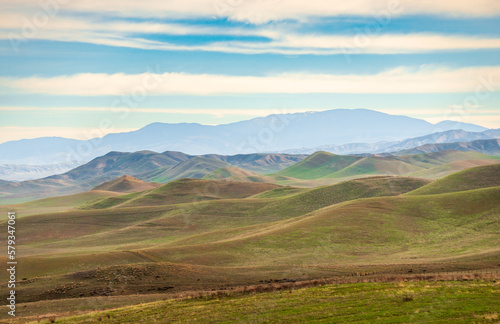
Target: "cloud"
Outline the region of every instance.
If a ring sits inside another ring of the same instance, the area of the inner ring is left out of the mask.
[[[385,1],[375,0],[353,0],[349,1],[337,0],[316,0],[312,1],[304,0],[184,0],[180,1],[170,0],[161,1],[155,0],[110,0],[104,1],[92,0],[80,1],[58,0],[46,0],[41,3],[49,3],[53,6],[45,6],[69,12],[103,14],[127,17],[154,17],[177,18],[224,17],[237,21],[251,22],[256,24],[265,23],[271,21],[292,19],[297,20],[303,20],[318,17],[359,16],[370,16],[388,13],[392,15],[418,15],[423,14],[468,17],[488,17],[500,14],[500,2],[496,0],[439,0],[389,0]],[[40,2],[36,0],[3,0],[3,5],[7,8],[11,7],[20,8],[41,8]]]
[[[258,109],[234,108],[230,109],[196,108],[149,108],[143,107],[141,108],[129,108],[126,110],[130,113],[153,114],[168,114],[189,115],[206,116],[206,115],[220,118],[228,116],[239,116],[258,117],[267,116],[273,114],[281,114],[296,113],[312,111],[323,111],[328,109],[295,108],[293,109],[288,108],[284,109]],[[28,107],[0,107],[0,111],[32,111],[55,112],[111,112],[116,111],[111,107]]]
[[[212,95],[235,94],[270,94],[274,93],[291,94],[321,93],[376,94],[407,93],[436,93],[479,92],[483,98],[500,87],[500,67],[475,67],[456,69],[425,67],[419,68],[401,67],[371,75],[340,75],[293,73],[264,76],[239,76],[208,74],[164,73],[123,74],[85,73],[66,76],[17,78],[0,77],[0,86],[4,88],[3,92],[37,93],[51,95],[96,96],[125,96],[130,100],[139,102],[149,95]]]
[[[500,38],[461,36],[454,36],[426,33],[400,34],[383,34],[382,30],[369,32],[364,31],[352,36],[301,33],[291,27],[282,26],[246,28],[230,26],[223,27],[190,25],[186,23],[133,22],[122,19],[109,21],[89,18],[55,16],[40,28],[23,28],[23,16],[19,14],[0,14],[0,39],[10,40],[14,44],[21,44],[32,39],[72,42],[80,42],[110,46],[169,51],[201,51],[252,54],[270,53],[290,55],[311,54],[323,55],[342,54],[350,55],[371,53],[380,54],[419,53],[445,51],[491,49],[500,48]],[[202,35],[207,37],[203,43],[180,43],[161,41],[151,37],[155,34],[180,36],[193,35]],[[213,38],[217,35],[228,35],[241,38],[239,40],[219,42]],[[256,40],[255,37],[265,38],[265,41]],[[245,39],[248,35],[254,38]]]

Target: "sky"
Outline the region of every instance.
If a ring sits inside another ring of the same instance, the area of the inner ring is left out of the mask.
[[[490,128],[500,128],[500,0],[350,0],[182,0],[107,0],[3,0],[0,4],[0,143],[12,140],[50,136],[84,139],[103,136],[109,133],[135,130],[153,122],[180,123],[222,124],[278,113],[364,108],[423,119],[433,123],[450,120],[472,123]]]

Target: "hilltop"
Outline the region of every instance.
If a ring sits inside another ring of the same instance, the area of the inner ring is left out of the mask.
[[[120,208],[128,207],[149,206],[158,206],[185,203],[196,202],[205,200],[246,198],[257,194],[280,187],[277,185],[266,183],[244,183],[210,180],[188,179],[180,179],[175,181],[168,183],[155,189],[146,191],[141,193],[108,198],[84,207],[87,209],[104,208],[114,207],[119,205]]]
[[[158,183],[148,183],[128,175],[124,175],[114,180],[107,182],[95,187],[95,188],[91,190],[98,190],[115,192],[120,193],[131,193],[143,191],[156,188],[161,185]]]

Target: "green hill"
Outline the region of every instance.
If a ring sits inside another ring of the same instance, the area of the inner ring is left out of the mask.
[[[496,187],[500,186],[500,164],[495,164],[493,165],[481,166],[467,169],[450,175],[444,178],[435,181],[423,187],[409,193],[407,195],[425,195],[445,193],[492,187]]]
[[[241,169],[242,168],[230,167],[225,167],[227,168],[222,168],[215,170],[203,177],[203,179],[210,180],[223,180],[241,182],[273,182],[274,178],[267,176],[260,175],[256,173]]]
[[[293,166],[281,171],[275,174],[303,179],[348,179],[378,175],[391,175],[421,177],[433,179],[439,176],[444,176],[453,172],[472,166],[496,163],[500,157],[487,155],[476,152],[465,152],[459,151],[447,150],[444,151],[422,154],[402,156],[370,156],[366,157],[356,156],[340,156],[325,152],[317,152],[301,162]]]
[[[84,204],[90,204],[101,200],[119,196],[121,193],[99,190],[90,191],[72,195],[62,196],[41,199],[14,205],[8,205],[0,206],[0,211],[4,212],[13,211],[17,211],[17,217],[23,217],[38,214],[59,212],[74,208]]]
[[[265,214],[277,214],[293,216],[299,216],[322,208],[328,206],[355,199],[384,196],[393,196],[402,194],[423,186],[429,183],[430,181],[423,179],[396,177],[371,177],[360,179],[352,180],[333,185],[316,188],[288,197],[282,199],[278,199],[274,202],[269,204],[258,212]]]
[[[276,175],[308,180],[309,179],[316,179],[327,176],[335,172],[342,170],[362,158],[353,156],[342,156],[320,151],[313,154],[302,161],[286,169],[276,173]]]
[[[136,175],[140,178],[149,181],[164,183],[183,178],[187,178],[200,179],[215,170],[220,168],[231,167],[231,165],[225,162],[219,160],[203,157],[194,157],[175,166],[170,168],[170,167],[158,169]]]
[[[154,206],[194,202],[203,200],[222,199],[233,199],[249,197],[258,193],[273,189],[280,186],[267,183],[245,183],[210,180],[186,179],[181,179],[176,181],[168,183],[156,189],[147,192],[131,199],[123,203],[120,207]]]
[[[385,263],[426,262],[479,253],[492,252],[499,253],[500,239],[498,235],[500,228],[498,217],[500,213],[500,187],[469,191],[429,196],[406,196],[373,198],[351,201],[320,209],[307,215],[277,222],[264,226],[252,226],[245,229],[220,231],[205,237],[206,241],[198,240],[198,243],[191,245],[190,240],[185,240],[182,246],[167,246],[148,249],[151,254],[168,261],[206,265],[216,262],[220,266],[244,266],[334,264]],[[224,254],[225,258],[216,258]]]

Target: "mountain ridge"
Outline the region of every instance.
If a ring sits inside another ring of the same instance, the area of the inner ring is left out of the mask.
[[[160,152],[167,151],[182,151],[192,155],[215,154],[226,155],[247,154],[259,152],[279,152],[294,147],[313,147],[324,145],[341,145],[351,143],[374,143],[384,141],[398,141],[414,137],[422,136],[451,128],[461,128],[467,131],[486,131],[485,127],[454,122],[442,123],[435,125],[423,120],[404,116],[393,115],[365,109],[336,109],[326,111],[286,114],[276,114],[233,123],[213,126],[193,123],[172,124],[162,123],[153,123],[133,132],[109,134],[99,139],[91,139],[87,141],[50,137],[10,142],[0,144],[0,163],[23,164],[49,164],[72,161],[88,161],[112,151],[121,151],[125,152],[147,150]]]

